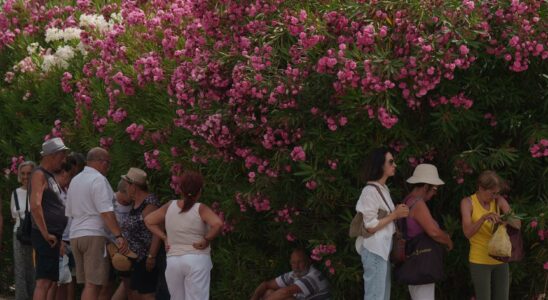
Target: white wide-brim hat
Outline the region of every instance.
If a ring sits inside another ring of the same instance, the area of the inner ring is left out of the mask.
[[[444,183],[439,177],[437,168],[431,164],[419,164],[415,169],[412,176],[406,180],[409,184],[424,183],[437,186],[440,185],[444,185]]]
[[[43,156],[53,154],[60,151],[69,150],[69,148],[65,146],[62,139],[60,138],[53,138],[46,141],[42,144],[42,151],[39,153]]]

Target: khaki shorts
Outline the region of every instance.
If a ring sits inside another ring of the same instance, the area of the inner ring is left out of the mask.
[[[97,285],[104,285],[108,282],[109,276],[110,263],[105,249],[106,243],[105,237],[99,236],[85,236],[72,239],[70,241],[76,265],[76,277],[78,283],[89,283]]]

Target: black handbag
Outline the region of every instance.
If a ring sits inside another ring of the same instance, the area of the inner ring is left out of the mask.
[[[443,262],[445,251],[442,245],[438,243],[425,233],[423,233],[407,241],[407,260],[396,268],[394,274],[395,280],[402,284],[419,285],[433,283],[440,281],[444,279]]]
[[[27,192],[25,213],[25,217],[20,222],[19,226],[16,231],[16,238],[23,244],[27,245],[31,245],[31,233],[32,227],[31,214],[29,210],[29,193]],[[16,191],[14,191],[14,197],[17,210],[18,212],[20,208],[18,197]]]

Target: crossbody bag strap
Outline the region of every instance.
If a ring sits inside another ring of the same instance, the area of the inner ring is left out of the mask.
[[[13,193],[13,195],[15,202],[16,209],[19,214],[19,212],[20,208],[18,196],[16,190],[14,190]]]
[[[377,185],[373,184],[368,184],[366,185],[372,186],[377,190],[381,197],[383,201],[387,207],[391,214],[392,211],[385,198],[380,189]]]

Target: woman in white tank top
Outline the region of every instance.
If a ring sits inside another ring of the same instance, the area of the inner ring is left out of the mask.
[[[161,238],[166,243],[167,257],[167,264],[165,275],[171,299],[178,300],[194,300],[209,299],[210,273],[212,266],[210,255],[210,243],[221,231],[223,224],[222,220],[205,204],[197,202],[201,195],[203,184],[203,178],[199,173],[188,171],[183,174],[181,180],[182,199],[170,201],[157,210],[146,216],[145,223],[150,231]],[[165,231],[163,230],[161,225],[165,225]]]

